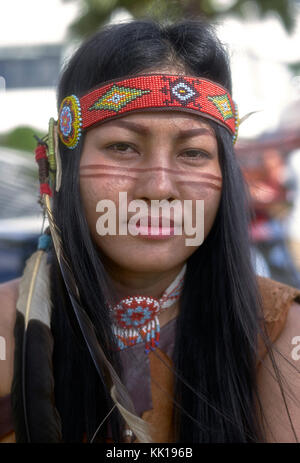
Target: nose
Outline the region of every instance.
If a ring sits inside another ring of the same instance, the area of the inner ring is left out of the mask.
[[[147,202],[154,200],[166,200],[171,201],[175,199],[179,199],[179,192],[176,183],[176,172],[168,166],[158,165],[151,165],[140,173],[134,192],[135,199],[141,199]]]

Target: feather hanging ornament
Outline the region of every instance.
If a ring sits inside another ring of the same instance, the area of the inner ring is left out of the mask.
[[[105,378],[105,386],[109,388],[111,396],[120,413],[140,442],[147,443],[152,442],[150,437],[151,432],[150,425],[136,415],[135,409],[126,389],[112,365],[105,355],[102,348],[99,343],[94,326],[82,306],[78,289],[66,257],[63,252],[60,238],[58,228],[55,224],[51,208],[50,198],[47,194],[43,194],[43,199],[48,217],[52,237],[57,257],[59,257],[59,264],[68,293],[80,328],[96,369],[100,378],[103,383],[103,373]]]
[[[19,286],[19,296],[17,304],[17,308],[24,316],[25,326],[25,330],[27,329],[29,320],[33,318],[40,320],[48,326],[50,326],[50,296],[48,280],[48,270],[46,249],[42,248],[40,243],[38,250],[27,260],[22,279],[21,279]],[[42,235],[43,239],[48,243],[50,240],[50,236],[48,235],[49,240],[45,239],[45,235]]]
[[[146,422],[137,416],[135,410],[133,403],[125,387],[122,383],[114,368],[107,358],[97,338],[95,327],[82,306],[79,291],[73,275],[72,270],[64,251],[59,230],[53,216],[51,204],[52,189],[49,184],[49,165],[47,156],[40,154],[40,156],[36,156],[39,167],[40,189],[41,197],[45,212],[48,218],[51,235],[55,251],[68,294],[70,298],[77,321],[90,354],[100,379],[108,389],[114,402],[120,413],[140,442],[150,443],[151,426]],[[58,146],[57,140],[55,143],[55,138],[57,133],[54,124],[50,122],[51,131],[49,136],[54,140],[54,149]],[[51,152],[55,159],[60,159],[57,154]]]
[[[13,412],[17,418],[16,422],[21,421],[24,427],[17,425],[16,430],[17,441],[28,442],[56,442],[61,440],[61,421],[56,409],[50,401],[44,401],[45,396],[54,397],[54,388],[51,371],[53,346],[51,342],[50,316],[51,312],[49,281],[49,266],[47,262],[47,251],[51,242],[50,232],[46,232],[39,239],[38,249],[27,261],[19,287],[19,296],[17,302],[17,318],[16,327],[22,336],[16,336],[15,372],[19,370],[20,374],[14,374],[12,400]],[[39,421],[31,419],[38,411]],[[40,421],[48,423],[46,427],[40,427]],[[17,346],[20,338],[23,346]],[[40,365],[38,369],[31,369],[36,365]],[[43,392],[41,396],[41,384],[43,384]],[[19,420],[20,413],[24,420]]]

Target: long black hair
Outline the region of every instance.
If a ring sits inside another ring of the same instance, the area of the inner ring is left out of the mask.
[[[222,197],[215,222],[206,240],[188,260],[185,280],[176,328],[174,366],[175,388],[174,398],[178,406],[174,406],[174,420],[175,440],[179,442],[250,442],[263,440],[263,434],[256,412],[257,387],[256,379],[257,340],[261,311],[256,279],[251,263],[248,234],[249,208],[243,178],[234,153],[231,136],[225,129],[210,121],[216,133],[223,179]],[[171,24],[164,24],[148,19],[105,26],[81,46],[66,66],[61,76],[58,92],[58,105],[66,95],[81,95],[102,82],[151,70],[158,70],[172,65],[190,75],[205,77],[232,91],[230,68],[227,52],[216,36],[212,27],[201,20],[185,20]],[[82,441],[85,432],[88,441],[113,405],[109,392],[100,380],[78,329],[55,257],[53,257],[51,274],[53,315],[52,328],[54,339],[54,368],[56,405],[62,419],[63,440],[67,442]],[[111,351],[110,347],[114,341],[110,323],[104,303],[105,270],[89,232],[80,197],[78,173],[84,134],[75,150],[69,150],[60,144],[62,164],[62,187],[54,198],[54,218],[60,230],[65,253],[70,263],[86,312],[96,328],[98,338],[105,353],[122,378],[122,371],[118,354]],[[124,424],[118,412],[114,411],[110,417],[113,440],[120,443]],[[105,441],[107,429],[104,425],[96,436],[99,441]]]

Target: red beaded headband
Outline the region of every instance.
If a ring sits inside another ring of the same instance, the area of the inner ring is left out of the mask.
[[[180,110],[202,115],[215,121],[228,129],[233,136],[233,143],[237,138],[239,121],[237,108],[228,91],[220,85],[206,79],[188,76],[148,74],[107,82],[79,98],[74,95],[64,98],[59,109],[58,124],[58,132],[61,140],[68,148],[72,149],[76,147],[83,130],[109,119],[119,117],[126,113],[139,111],[147,109],[152,110]]]

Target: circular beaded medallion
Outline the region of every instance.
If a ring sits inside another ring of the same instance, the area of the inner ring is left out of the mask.
[[[79,100],[74,94],[65,98],[61,103],[58,118],[58,130],[61,141],[70,149],[74,149],[77,145],[81,135],[81,120],[82,122],[80,104]]]
[[[124,299],[119,303],[114,312],[114,316],[117,323],[121,328],[133,328],[137,329],[141,328],[145,325],[150,321],[154,319],[154,317],[159,310],[160,306],[159,302],[153,298],[141,296],[137,296],[135,297],[131,297]]]

